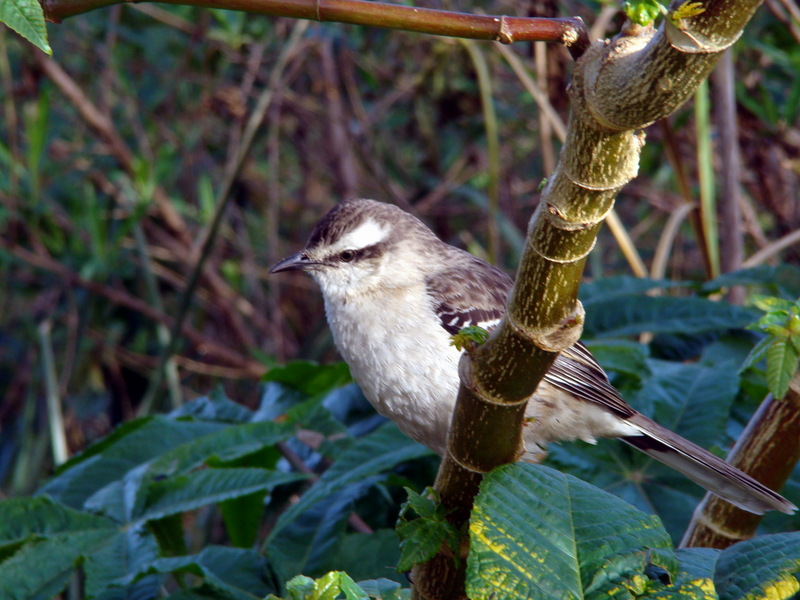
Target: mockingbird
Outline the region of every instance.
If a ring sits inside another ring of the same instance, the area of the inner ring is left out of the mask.
[[[307,270],[322,289],[327,319],[336,344],[366,396],[379,412],[394,421],[405,434],[443,455],[459,383],[457,364],[461,353],[452,346],[450,336],[470,324],[492,329],[501,319],[513,281],[505,273],[468,253],[443,242],[419,220],[395,206],[370,200],[349,200],[336,205],[316,226],[304,249],[272,266],[271,273],[293,270]],[[550,442],[580,439],[594,444],[597,437],[617,437],[687,476],[700,485],[741,508],[759,514],[771,509],[791,514],[797,508],[776,493],[695,444],[662,427],[629,406],[609,382],[606,375],[586,347],[577,343],[559,355],[529,401],[526,411],[524,438],[528,454],[537,455]]]

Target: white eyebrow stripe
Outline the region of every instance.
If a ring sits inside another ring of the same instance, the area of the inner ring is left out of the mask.
[[[351,231],[341,237],[339,241],[335,244],[338,249],[347,249],[358,250],[372,246],[385,240],[389,233],[389,227],[380,224],[372,219],[368,219]]]

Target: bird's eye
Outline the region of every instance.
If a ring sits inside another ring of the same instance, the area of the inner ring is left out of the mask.
[[[342,262],[350,262],[356,257],[356,252],[352,250],[345,250],[340,253],[339,258]]]

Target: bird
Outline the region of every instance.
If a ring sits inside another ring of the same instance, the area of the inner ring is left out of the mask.
[[[270,274],[297,270],[309,273],[321,289],[327,320],[336,346],[368,400],[378,412],[393,421],[405,434],[443,456],[459,385],[458,366],[461,352],[451,344],[452,336],[465,327],[476,326],[492,331],[502,319],[513,281],[505,272],[466,251],[445,243],[419,219],[395,205],[367,199],[349,199],[336,204],[316,225],[303,249],[271,266]],[[676,434],[632,408],[619,394],[587,347],[579,341],[560,353],[528,401],[523,425],[524,459],[536,461],[549,443],[579,440],[595,444],[599,437],[618,438],[681,473],[708,490],[746,511],[762,515],[767,509],[792,514],[797,508],[782,496],[692,442]]]

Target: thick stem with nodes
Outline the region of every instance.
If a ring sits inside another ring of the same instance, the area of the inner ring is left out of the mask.
[[[577,62],[570,91],[572,103],[567,136],[556,170],[546,185],[537,210],[530,222],[526,246],[507,308],[507,314],[489,341],[461,360],[461,384],[446,454],[435,485],[454,525],[463,531],[483,474],[495,466],[518,459],[521,455],[525,399],[532,393],[558,353],[579,338],[584,315],[576,296],[586,257],[595,243],[596,235],[619,190],[637,174],[639,155],[645,139],[638,130],[671,113],[687,99],[715,65],[720,53],[734,41],[759,2],[712,1],[702,4],[712,19],[694,22],[706,13],[679,18],[672,11],[658,31],[633,27],[611,42],[594,43]],[[412,576],[416,598],[465,598],[464,560],[457,563],[444,552],[416,568]],[[462,558],[466,559],[469,544],[465,539]]]
[[[770,394],[753,416],[728,457],[729,461],[745,472],[758,474],[758,479],[772,489],[779,489],[787,481],[800,457],[800,371],[797,371],[790,383],[788,392],[782,400],[777,400]],[[724,548],[754,535],[762,517],[742,510],[711,494],[707,494],[698,506],[681,542],[682,547],[703,547]]]

